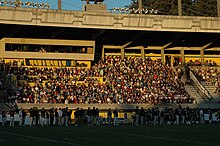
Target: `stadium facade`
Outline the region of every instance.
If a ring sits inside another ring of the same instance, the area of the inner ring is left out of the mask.
[[[161,58],[163,62],[173,67],[174,58],[181,58],[183,65],[190,60],[201,60],[201,65],[207,60],[215,60],[216,64],[220,64],[220,57],[219,53],[220,49],[220,18],[214,17],[169,16],[155,15],[129,14],[119,14],[101,11],[81,11],[83,12],[76,11],[56,10],[32,8],[12,7],[0,6],[0,26],[1,30],[0,37],[0,57],[6,61],[19,60],[23,62],[25,66],[64,66],[71,67],[74,63],[84,64],[88,67],[92,66],[93,62],[96,62],[106,55],[119,55],[123,58],[126,56],[141,56],[142,58],[149,57],[153,59]],[[43,105],[39,104],[37,105],[17,104],[21,107],[28,108],[31,106],[45,107],[49,108],[63,106],[76,107],[75,105]],[[133,109],[137,105],[110,105],[111,108],[119,107],[119,109]],[[49,48],[51,52],[44,53],[31,50],[31,48],[41,48],[42,46]],[[211,106],[201,102],[199,105],[189,105],[192,106],[199,106],[206,107]],[[102,109],[106,109],[106,105],[95,105]],[[93,105],[77,105],[86,108]],[[22,52],[16,50],[21,48],[28,51]],[[212,104],[213,107],[218,107],[218,105]],[[150,105],[146,104],[143,106],[147,107]],[[65,50],[65,47],[72,51]],[[190,106],[186,104],[182,106]]]

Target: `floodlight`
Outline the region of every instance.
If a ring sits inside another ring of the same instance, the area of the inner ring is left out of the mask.
[[[34,5],[34,2],[30,2],[30,6],[34,7],[35,3]]]
[[[13,2],[10,0],[8,3],[8,4],[13,5]]]
[[[15,5],[15,7],[18,7],[18,3],[16,2],[12,2],[11,5]]]
[[[38,2],[33,5],[36,6],[38,9],[40,6]]]
[[[149,10],[148,12],[148,9],[145,9],[145,14],[148,14]]]
[[[8,1],[6,0],[4,0],[4,4],[8,4]]]
[[[150,14],[153,14],[154,10],[155,9],[151,9],[150,12]]]
[[[45,7],[49,9],[50,7],[51,6],[47,3],[46,2]]]
[[[40,7],[44,8],[45,6],[45,4],[44,3],[40,3]]]
[[[25,5],[29,7],[31,4],[30,2],[25,2]]]

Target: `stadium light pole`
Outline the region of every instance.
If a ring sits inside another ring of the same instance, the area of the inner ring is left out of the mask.
[[[178,16],[182,16],[182,0],[178,0]]]
[[[62,10],[61,0],[58,0],[58,10]]]
[[[140,11],[143,9],[142,0],[138,0],[138,7]]]
[[[217,14],[219,18],[220,16],[220,0],[217,0]]]

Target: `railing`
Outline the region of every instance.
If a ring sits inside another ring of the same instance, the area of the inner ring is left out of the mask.
[[[195,76],[191,70],[190,71],[190,77],[193,81],[199,90],[210,100],[212,97],[210,94],[198,80]]]

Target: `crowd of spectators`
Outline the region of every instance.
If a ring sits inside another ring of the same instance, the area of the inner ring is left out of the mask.
[[[194,73],[197,78],[200,82],[204,82],[204,81],[209,84],[211,85],[215,85],[216,91],[214,92],[219,93],[220,91],[220,68],[208,67],[203,67],[201,68],[197,68],[193,70]]]
[[[85,68],[56,68],[34,67],[11,67],[8,69],[8,73],[16,76],[17,80],[22,80],[26,82],[22,83],[17,81],[18,95],[18,102],[39,103],[116,103],[120,104],[127,103],[153,103],[155,104],[161,102],[174,103],[192,103],[194,99],[190,98],[190,97],[185,90],[184,85],[181,81],[179,73],[162,63],[160,59],[154,60],[147,58],[144,60],[139,57],[126,57],[122,60],[120,56],[106,56],[100,60],[98,64],[94,65],[91,69]],[[101,82],[97,77],[106,78],[105,82]]]
[[[11,80],[11,78],[10,74],[6,74],[4,71],[6,67],[7,68],[12,65],[15,65],[10,63],[4,63],[6,62],[2,61],[0,63],[0,102],[5,103],[13,103],[16,99],[17,98],[16,94],[16,90],[13,86],[10,80]]]
[[[189,60],[187,63],[188,66],[201,66],[202,65],[200,60],[194,60],[196,61]],[[205,66],[217,66],[217,63],[213,60],[214,61],[210,60],[206,60],[204,63]]]

